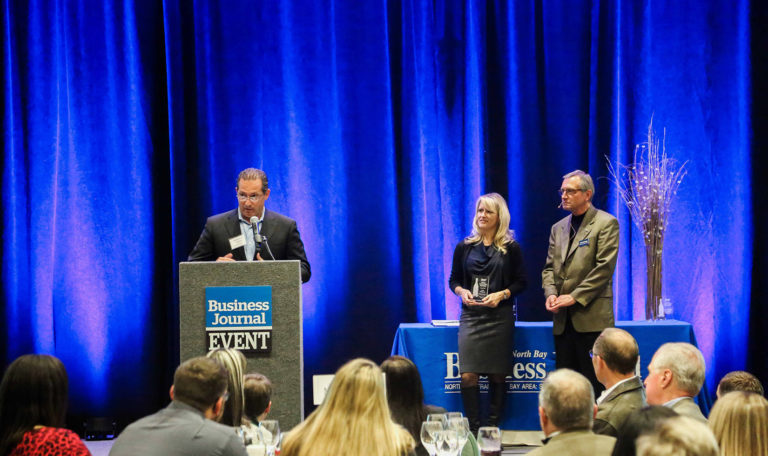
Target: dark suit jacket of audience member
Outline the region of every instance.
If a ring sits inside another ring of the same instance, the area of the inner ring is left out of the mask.
[[[213,261],[232,252],[234,260],[246,261],[245,247],[231,248],[229,240],[242,234],[237,208],[208,218],[203,231],[193,250],[189,255],[188,261]],[[311,275],[310,267],[295,220],[265,208],[264,216],[261,227],[261,234],[267,237],[267,242],[275,260],[299,260],[301,264],[301,276],[302,282],[307,282]],[[261,258],[270,259],[266,247],[262,247]]]
[[[616,441],[614,437],[594,434],[593,432],[584,430],[566,431],[551,438],[545,445],[534,450],[528,453],[528,456],[559,456],[563,455],[576,456],[610,456]]]
[[[642,382],[640,378],[636,376],[618,385],[598,406],[598,410],[597,415],[594,421],[593,430],[596,434],[608,435],[618,437],[618,430],[632,411],[646,406],[646,400]]]

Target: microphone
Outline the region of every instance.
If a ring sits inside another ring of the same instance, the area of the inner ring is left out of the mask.
[[[256,248],[256,254],[260,253],[261,251],[262,236],[261,236],[259,228],[259,222],[257,216],[252,216],[250,219],[251,226],[253,231]]]
[[[562,208],[562,203],[563,205],[562,201],[558,204],[557,208],[559,209]]]

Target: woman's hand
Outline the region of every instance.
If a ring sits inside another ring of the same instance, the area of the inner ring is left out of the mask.
[[[476,301],[474,299],[470,290],[461,287],[457,287],[455,291],[457,295],[461,298],[463,304],[470,306],[477,305]]]
[[[504,300],[505,296],[504,290],[499,292],[491,293],[486,296],[479,304],[488,307],[492,308],[496,308],[501,301]]]

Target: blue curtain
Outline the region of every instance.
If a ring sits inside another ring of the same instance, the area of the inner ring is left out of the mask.
[[[386,357],[398,322],[457,318],[459,302],[446,288],[454,245],[469,233],[475,198],[492,190],[507,197],[531,284],[519,301],[522,320],[548,320],[539,286],[550,226],[565,214],[557,208],[561,175],[580,167],[596,177],[595,205],[618,216],[621,226],[621,247],[615,282],[618,319],[643,319],[645,258],[641,238],[607,178],[606,158],[627,163],[653,117],[656,128],[666,128],[666,151],[689,169],[674,204],[666,246],[664,290],[674,306],[674,318],[692,322],[708,364],[710,388],[723,373],[746,365],[752,274],[753,210],[751,130],[750,2],[709,1],[393,1],[165,2],[5,1],[2,13],[3,150],[2,201],[3,352],[7,361],[30,351],[55,353],[70,369],[73,414],[111,414],[131,420],[162,405],[177,356],[177,267],[194,245],[206,216],[235,208],[235,174],[251,165],[267,171],[272,191],[267,207],[296,218],[314,273],[304,290],[306,375],[331,372],[351,356]]]

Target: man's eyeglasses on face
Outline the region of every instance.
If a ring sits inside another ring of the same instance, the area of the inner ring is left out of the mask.
[[[558,192],[561,196],[564,194],[570,196],[574,195],[576,192],[580,192],[585,191],[582,189],[566,188],[562,188],[558,190]]]
[[[263,196],[264,195],[253,195],[249,196],[241,193],[238,193],[237,197],[239,201],[244,202],[248,200],[252,202],[256,202],[260,200]]]

